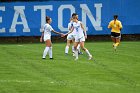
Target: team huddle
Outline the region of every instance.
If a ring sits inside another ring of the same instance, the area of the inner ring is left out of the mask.
[[[73,56],[75,56],[75,60],[78,60],[78,56],[81,52],[80,53],[80,48],[85,51],[88,56],[88,60],[91,60],[93,57],[90,52],[89,52],[87,48],[84,47],[84,43],[87,38],[87,34],[85,29],[81,21],[78,20],[78,15],[75,13],[73,13],[71,19],[70,18],[70,23],[68,23],[68,28],[69,32],[65,34],[58,32],[55,31],[50,24],[51,24],[52,20],[51,18],[47,16],[46,19],[46,23],[43,28],[43,30],[40,40],[41,43],[44,39],[44,41],[46,45],[45,49],[44,50],[42,59],[45,59],[48,52],[49,54],[49,58],[52,59],[53,59],[52,52],[52,47],[51,36],[51,32],[53,32],[57,34],[58,34],[62,35],[60,36],[63,37],[67,36],[67,44],[65,48],[65,53],[67,56],[69,49],[70,44],[72,41],[73,45],[72,48]],[[117,38],[115,42],[114,40],[113,42],[116,44],[112,44],[115,46],[115,50],[116,48],[119,44],[117,44],[121,42],[119,41],[118,41],[117,42],[118,38],[119,38],[120,41],[120,38],[118,37],[120,36],[115,37],[113,36],[111,37]],[[117,36],[115,35],[119,33],[117,32],[121,32],[120,31],[116,32],[118,33],[113,32],[113,35]],[[111,27],[113,24],[111,26],[111,23],[108,27],[109,28],[113,28]],[[119,29],[120,29],[123,27],[119,25]],[[114,21],[115,26],[117,27],[115,23]]]
[[[75,13],[72,14],[72,19],[68,26],[69,32],[66,34],[64,35],[68,35],[67,38],[68,42],[70,40],[72,40],[74,44],[74,51],[73,51],[75,55],[76,59],[75,57],[75,60],[78,60],[78,53],[80,49],[79,50],[79,45],[82,49],[83,50],[87,53],[87,54],[89,58],[87,59],[90,60],[92,59],[92,56],[88,50],[88,48],[87,50],[84,46],[85,39],[87,38],[86,30],[84,28],[83,23],[82,25],[81,21],[78,20],[78,15]],[[65,53],[69,53],[67,52],[68,50],[68,46],[66,46]]]

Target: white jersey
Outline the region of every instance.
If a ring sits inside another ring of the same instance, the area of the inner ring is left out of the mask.
[[[73,26],[75,31],[75,37],[78,38],[84,37],[83,29],[81,27],[81,22],[79,20],[76,24],[76,22],[73,22]]]
[[[71,32],[73,33],[68,34],[67,39],[68,40],[74,40],[75,38],[75,31]],[[73,22],[71,21],[68,25],[68,29],[70,32],[70,30],[73,26]]]
[[[44,34],[44,41],[49,40],[47,39],[51,39],[51,31],[54,29],[50,26],[52,25],[50,25],[47,23],[46,23],[43,28]]]
[[[73,24],[72,20],[68,25],[68,29],[70,31],[69,29],[71,29],[73,25]],[[75,29],[73,32],[68,35],[75,35]]]
[[[53,30],[52,26],[47,23],[46,23],[43,28],[44,33],[44,37],[47,36],[51,36],[51,31]]]

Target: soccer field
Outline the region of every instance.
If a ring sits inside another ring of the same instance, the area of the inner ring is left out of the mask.
[[[112,47],[112,42],[92,42],[90,43],[86,43],[85,45],[93,55],[94,59],[89,61],[86,59],[88,58],[86,54],[80,55],[78,61],[74,61],[74,57],[73,57],[70,49],[69,55],[65,55],[64,53],[65,43],[53,43],[53,54],[54,60],[49,59],[48,54],[45,60],[42,60],[42,55],[45,45],[43,44],[1,44],[0,47],[0,93],[140,93],[140,42],[122,42],[115,53]]]

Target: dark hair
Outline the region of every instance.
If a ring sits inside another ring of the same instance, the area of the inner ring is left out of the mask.
[[[73,13],[72,16],[73,17],[77,15],[77,13]]]
[[[72,16],[73,19],[75,19],[77,15],[76,13],[73,13]]]
[[[114,19],[117,19],[118,17],[118,15],[114,15]]]
[[[46,16],[46,22],[47,24],[50,19],[50,17],[48,16]]]

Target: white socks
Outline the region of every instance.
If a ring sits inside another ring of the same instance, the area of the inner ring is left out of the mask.
[[[49,52],[49,57],[52,58],[52,47],[47,47],[44,49],[43,56],[42,58],[46,58],[47,53]]]
[[[52,58],[52,47],[49,47],[49,57]]]
[[[75,51],[74,50],[74,46],[72,46],[72,50],[73,54]]]
[[[46,47],[44,50],[43,54],[43,58],[45,58],[49,50],[49,47]]]
[[[87,56],[91,56],[90,52],[86,49],[85,52],[89,55]]]
[[[65,53],[68,54],[69,48],[69,46],[66,46],[65,49]],[[75,52],[74,47],[73,45],[72,47],[72,52],[74,53]]]
[[[74,53],[75,53],[75,58],[76,56],[75,60],[79,59],[78,58],[78,50],[76,49]]]
[[[79,43],[77,47],[78,53],[80,53],[80,45]]]
[[[69,46],[66,46],[65,49],[65,53],[68,54],[69,48]]]

